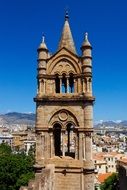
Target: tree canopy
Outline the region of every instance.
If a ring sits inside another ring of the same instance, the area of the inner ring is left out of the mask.
[[[112,174],[112,175],[107,178],[101,186],[101,190],[117,190],[118,188],[118,175],[115,173]]]
[[[33,167],[34,161],[34,157],[32,154],[28,155],[27,155],[24,153],[23,152],[13,153],[11,149],[8,145],[2,143],[0,146],[0,189],[3,190],[19,190],[20,186],[24,186],[27,185],[28,181],[32,178],[34,177],[34,172]]]

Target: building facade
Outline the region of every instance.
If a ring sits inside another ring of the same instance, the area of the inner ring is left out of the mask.
[[[43,179],[41,185],[36,186],[34,182],[32,187],[37,189],[70,190],[94,190],[94,165],[92,159],[92,144],[93,122],[93,103],[95,99],[92,93],[92,57],[91,52],[92,48],[90,43],[88,40],[88,36],[87,32],[81,47],[82,56],[79,56],[76,51],[72,35],[69,24],[69,20],[68,13],[66,13],[64,26],[58,48],[55,54],[51,55],[50,54],[45,42],[44,35],[38,50],[38,72],[37,77],[38,85],[37,96],[33,99],[36,103],[36,133],[37,137],[36,150],[36,163],[35,167],[36,171],[36,177],[41,175]]]

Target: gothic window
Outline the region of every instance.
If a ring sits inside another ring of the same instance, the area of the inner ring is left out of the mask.
[[[61,88],[62,93],[67,93],[67,79],[65,74],[63,74],[62,81],[62,88],[61,86],[62,90]]]
[[[55,89],[56,93],[60,93],[60,80],[58,75],[56,75],[55,82]]]
[[[54,129],[53,133],[54,137],[54,143],[55,155],[57,156],[61,156],[62,155],[61,148],[61,125],[57,123],[57,124],[54,125],[53,129]]]
[[[65,154],[66,156],[70,156],[74,158],[75,158],[75,139],[76,137],[74,131],[74,127],[70,122],[67,126],[67,149]]]
[[[58,93],[62,92],[63,93],[68,93],[66,92],[70,93],[74,93],[74,80],[72,72],[69,76],[69,78],[67,78],[66,74],[63,74],[61,79],[60,80],[59,75],[56,75],[55,80],[55,92]]]
[[[70,93],[74,93],[74,81],[73,74],[70,74],[69,81],[69,91]]]

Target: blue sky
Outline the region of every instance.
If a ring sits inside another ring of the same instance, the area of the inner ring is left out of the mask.
[[[10,111],[27,112],[35,112],[35,103],[33,102],[33,98],[36,94],[36,80],[37,54],[36,50],[41,40],[42,33],[45,33],[47,46],[51,52],[55,52],[57,48],[61,33],[64,21],[65,8],[68,7],[70,18],[70,24],[77,51],[80,55],[80,47],[82,43],[85,31],[89,33],[89,39],[93,47],[93,84],[94,94],[96,97],[96,101],[94,107],[94,120],[101,120],[99,119],[107,120],[114,119],[112,120],[127,119],[127,10],[126,12],[127,4],[126,0],[93,0],[89,1],[83,0],[75,1],[69,0],[55,1],[47,0],[48,1],[40,0],[1,0],[0,3],[0,113],[5,113]]]

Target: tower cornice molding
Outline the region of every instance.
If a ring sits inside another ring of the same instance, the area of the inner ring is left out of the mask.
[[[58,97],[58,96],[49,95],[45,96],[47,95],[43,95],[40,97],[36,96],[34,99],[35,102],[42,102],[42,103],[46,102],[44,103],[49,102],[47,103],[52,102],[56,102],[54,103],[59,102],[64,102],[62,103],[67,102],[65,103],[70,102],[75,102],[75,101],[84,103],[87,102],[93,102],[95,101],[95,97],[93,96],[91,96],[83,94],[79,95],[80,94],[76,95],[68,96],[68,94],[65,94],[64,97],[62,93],[61,96]]]

